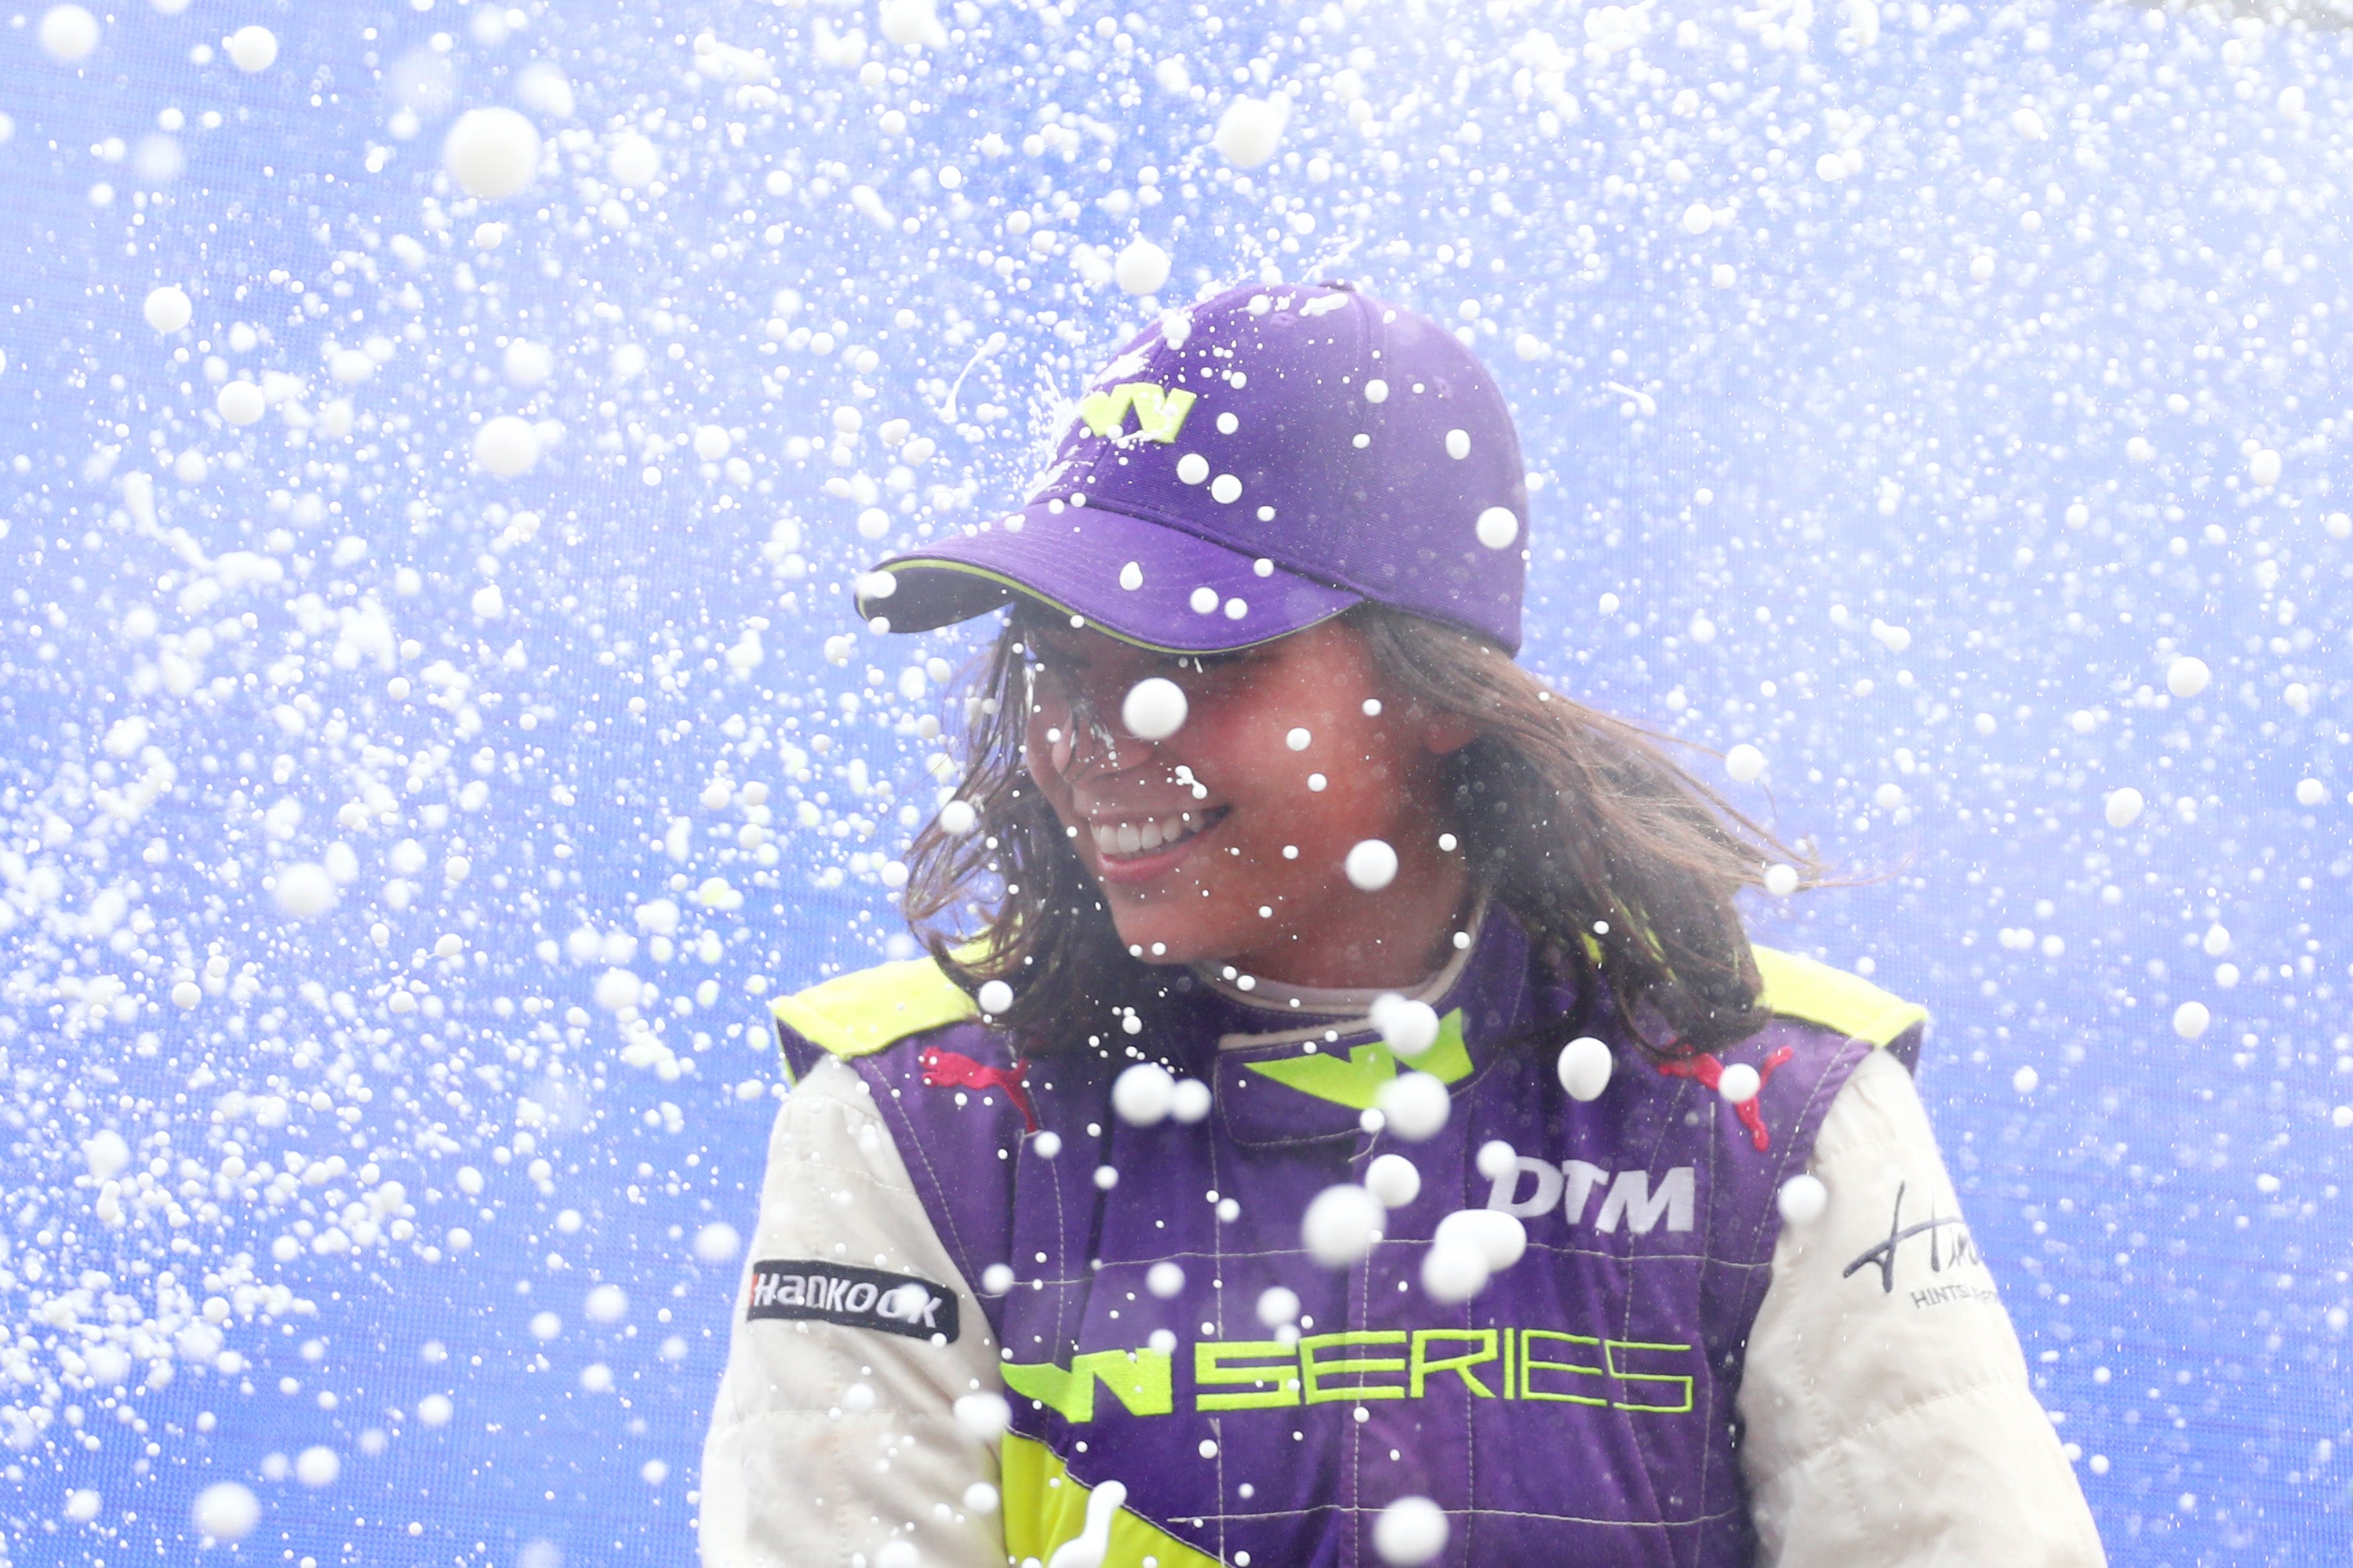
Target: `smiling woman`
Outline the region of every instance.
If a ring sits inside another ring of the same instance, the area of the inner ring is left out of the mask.
[[[908,631],[1014,608],[969,703],[964,783],[910,851],[903,909],[933,956],[837,978],[779,1005],[779,1041],[797,1083],[777,1117],[746,1308],[715,1404],[702,1499],[706,1561],[1098,1564],[1683,1563],[1801,1568],[1978,1561],[1981,1541],[2048,1568],[2095,1563],[2099,1547],[1910,1083],[1924,1011],[1808,959],[1751,948],[1736,901],[1745,888],[1820,884],[1820,865],[1733,810],[1641,728],[1560,696],[1517,665],[1526,503],[1515,429],[1485,368],[1436,323],[1335,285],[1234,289],[1148,328],[1102,374],[1023,512],[889,560],[861,581],[861,614]],[[878,1466],[834,1415],[889,1405],[890,1458]],[[935,1334],[871,1310],[885,1287],[944,1305]],[[800,1280],[787,1333],[763,1291],[772,1277]]]
[[[1014,634],[1034,655],[1031,701],[1019,736],[1029,777],[1105,896],[1110,916],[1131,956],[1177,964],[1217,959],[1267,978],[1300,984],[1408,984],[1441,961],[1428,941],[1461,915],[1469,882],[1461,857],[1438,847],[1446,810],[1441,758],[1472,738],[1462,721],[1406,701],[1345,617],[1236,653],[1170,658],[1094,631],[1056,627],[1040,617],[1018,622]],[[1092,715],[1123,708],[1119,694],[1157,677],[1185,693],[1186,724],[1158,743],[1114,733]],[[1342,870],[1348,851],[1369,836],[1391,843],[1406,874],[1396,895],[1381,896],[1353,887]],[[1285,737],[1303,730],[1309,743],[1294,750]]]
[[[969,989],[1002,980],[1016,998],[1003,1019],[1043,1051],[1077,1044],[1165,989],[1167,967],[1213,961],[1260,980],[1305,987],[1408,985],[1439,968],[1482,901],[1495,896],[1537,937],[1543,962],[1570,983],[1608,959],[1623,1018],[1662,1055],[1709,1049],[1754,1028],[1757,988],[1732,899],[1776,858],[1820,872],[1819,863],[1731,809],[1637,727],[1550,693],[1489,641],[1369,603],[1287,637],[1219,654],[1161,652],[1033,607],[1010,620],[984,673],[962,791],[977,826],[954,833],[935,821],[912,846],[906,910],[947,972]],[[1122,717],[1126,694],[1157,680],[1180,692],[1186,719],[1173,734],[1146,741]],[[1348,874],[1349,852],[1369,842],[1388,846],[1397,871],[1377,887],[1360,887]],[[1582,1013],[1551,1022],[1536,1037],[1565,1042],[1586,1027]]]

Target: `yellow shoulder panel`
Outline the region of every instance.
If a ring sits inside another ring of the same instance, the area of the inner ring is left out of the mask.
[[[1824,1026],[1879,1046],[1886,1046],[1928,1017],[1926,1008],[1904,1001],[1860,977],[1802,956],[1757,946],[1751,949],[1763,983],[1762,1003],[1773,1012]]]
[[[875,1053],[910,1035],[978,1015],[971,997],[950,981],[933,959],[923,959],[888,963],[839,976],[771,1003],[776,1021],[835,1056],[851,1058]]]

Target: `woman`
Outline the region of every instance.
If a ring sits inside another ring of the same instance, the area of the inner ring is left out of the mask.
[[[886,564],[860,602],[878,629],[922,630],[1012,605],[974,715],[965,784],[913,849],[906,906],[934,956],[830,980],[776,1007],[794,1090],[778,1116],[746,1289],[704,1459],[702,1542],[709,1563],[2097,1563],[2101,1549],[1909,1082],[1926,1015],[1854,977],[1748,945],[1734,897],[1792,855],[1624,724],[1555,695],[1510,661],[1519,643],[1527,503],[1516,437],[1497,387],[1467,349],[1427,319],[1336,285],[1238,288],[1149,326],[1097,379],[1023,512]]]

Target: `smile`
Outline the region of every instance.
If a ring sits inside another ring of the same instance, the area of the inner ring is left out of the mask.
[[[1106,858],[1131,857],[1179,843],[1207,827],[1207,819],[1189,812],[1181,812],[1168,817],[1113,824],[1097,823],[1091,828],[1099,854]]]
[[[1192,841],[1217,826],[1228,813],[1228,808],[1219,807],[1205,811],[1182,811],[1161,817],[1089,824],[1101,864],[1106,873],[1142,878],[1156,875],[1189,852]]]

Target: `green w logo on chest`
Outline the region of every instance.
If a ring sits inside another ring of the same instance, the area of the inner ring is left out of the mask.
[[[1357,1110],[1372,1108],[1381,1087],[1397,1077],[1400,1070],[1398,1057],[1390,1046],[1376,1040],[1349,1045],[1344,1057],[1335,1047],[1314,1047],[1293,1056],[1246,1064],[1249,1070],[1308,1096]],[[1463,1014],[1459,1009],[1443,1016],[1436,1040],[1427,1051],[1409,1062],[1411,1069],[1430,1074],[1450,1086],[1468,1077],[1473,1069],[1463,1040]]]
[[[1079,414],[1090,431],[1100,437],[1117,439],[1124,436],[1128,414],[1134,412],[1138,437],[1162,442],[1174,442],[1198,395],[1187,389],[1166,389],[1151,382],[1134,381],[1088,393],[1079,403]]]

